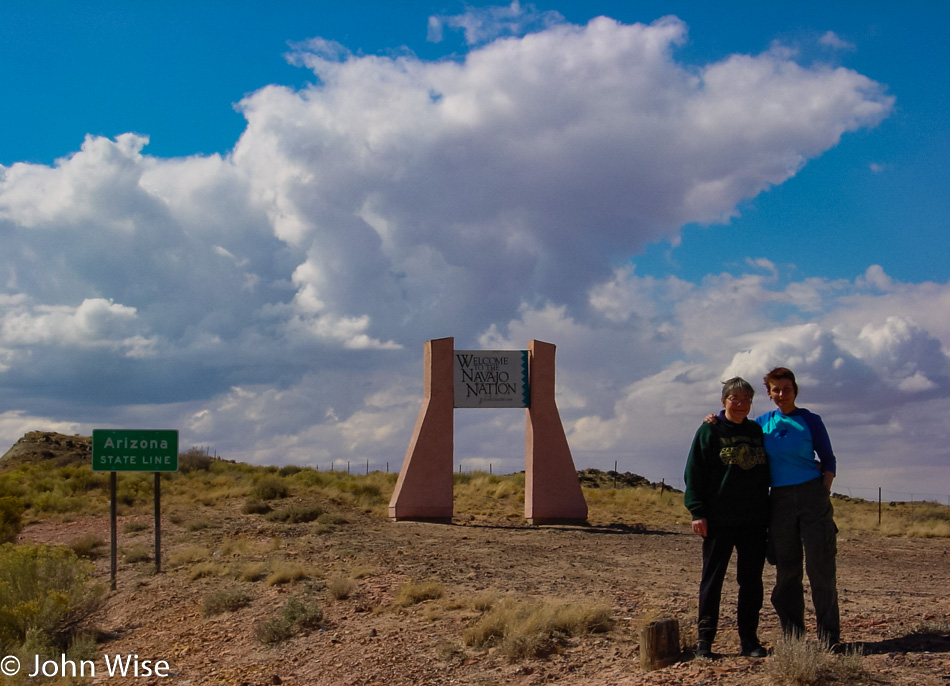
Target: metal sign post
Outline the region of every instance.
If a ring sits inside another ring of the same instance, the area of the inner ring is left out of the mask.
[[[109,471],[111,498],[110,508],[111,530],[111,589],[116,590],[117,552],[117,471],[143,472],[148,471],[154,472],[155,563],[157,574],[161,569],[160,472],[174,472],[178,470],[178,430],[107,430],[95,429],[92,438],[92,471]]]

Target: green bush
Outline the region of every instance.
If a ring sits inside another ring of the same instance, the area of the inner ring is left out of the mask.
[[[121,550],[124,562],[131,564],[147,562],[151,561],[151,556],[147,549],[141,545],[131,545]]]
[[[265,501],[255,498],[248,498],[242,508],[242,514],[266,514],[272,511],[272,509]]]
[[[227,612],[233,612],[249,605],[252,599],[250,595],[246,591],[239,589],[222,589],[213,592],[205,596],[203,603],[203,613],[205,617],[209,617]]]
[[[271,645],[282,642],[301,632],[320,627],[323,621],[323,610],[313,602],[306,602],[296,598],[291,598],[282,607],[279,615],[256,625],[255,632],[257,639],[263,643]]]
[[[266,516],[267,520],[288,523],[301,523],[310,522],[318,519],[325,512],[323,508],[318,505],[310,505],[296,504],[268,513]]]
[[[22,516],[26,508],[25,504],[20,498],[8,496],[0,497],[0,543],[13,543],[23,528]]]
[[[64,649],[68,646],[80,621],[95,610],[102,596],[102,589],[91,582],[92,567],[89,562],[78,558],[73,551],[66,548],[40,545],[21,545],[3,544],[0,548],[0,651],[6,654],[17,653],[25,643],[51,645],[55,644]]]
[[[256,482],[252,489],[251,496],[264,501],[285,498],[289,495],[289,488],[282,478],[275,476],[265,476]]]
[[[69,548],[80,558],[93,559],[99,556],[102,548],[106,547],[106,541],[100,537],[94,534],[87,534],[69,544]]]
[[[16,478],[10,475],[5,474],[5,475],[0,476],[0,497],[23,497],[27,490],[22,486]]]
[[[178,472],[185,474],[198,471],[210,471],[213,460],[214,459],[198,448],[193,447],[186,452],[179,454],[178,463]]]

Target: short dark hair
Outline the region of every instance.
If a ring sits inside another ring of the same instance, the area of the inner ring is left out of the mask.
[[[748,393],[750,396],[754,396],[755,392],[751,384],[742,378],[740,377],[734,377],[723,382],[722,381],[723,386],[721,398],[723,402],[736,391],[740,391]]]
[[[798,385],[794,373],[789,369],[785,367],[776,367],[766,374],[763,380],[767,391],[770,391],[770,387],[772,383],[780,379],[787,379],[791,381],[796,396],[798,395],[799,391]]]

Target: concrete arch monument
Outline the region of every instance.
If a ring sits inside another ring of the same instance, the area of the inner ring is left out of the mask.
[[[588,512],[555,400],[555,348],[553,344],[531,340],[526,351],[455,351],[453,337],[426,341],[424,348],[424,399],[389,507],[390,519],[452,522],[453,508],[454,410],[458,407],[523,407],[526,414],[525,517],[531,524],[586,523]]]

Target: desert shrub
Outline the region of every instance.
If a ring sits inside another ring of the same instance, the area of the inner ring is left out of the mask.
[[[282,477],[288,477],[303,471],[302,467],[295,465],[287,465],[280,468],[277,473]]]
[[[464,472],[459,471],[457,472],[453,472],[453,484],[456,486],[469,484],[473,478],[473,473],[469,472]]]
[[[392,604],[397,607],[406,607],[420,603],[426,600],[432,600],[442,598],[444,594],[444,587],[439,582],[414,582],[410,581],[402,585],[398,590]]]
[[[189,521],[184,525],[187,532],[194,532],[209,528],[213,528],[217,524],[206,518],[201,518]]]
[[[264,501],[286,498],[289,494],[289,489],[284,480],[276,476],[265,476],[257,481],[254,485],[251,491],[251,496]]]
[[[20,498],[11,496],[0,497],[0,543],[13,543],[23,528],[22,516],[26,508],[25,504]]]
[[[334,577],[329,580],[327,584],[327,588],[331,596],[336,600],[344,600],[349,598],[356,589],[357,585],[353,579],[345,577]]]
[[[79,558],[68,548],[39,545],[20,545],[3,544],[0,548],[0,650],[7,654],[19,652],[28,642],[41,653],[40,647],[56,645],[62,649],[67,647],[74,637],[75,629],[81,620],[96,610],[102,597],[102,588],[92,584],[92,564]]]
[[[5,474],[0,477],[0,498],[14,497],[15,498],[21,498],[25,496],[26,490],[16,478],[9,474]]]
[[[870,675],[863,665],[860,649],[849,650],[838,656],[821,644],[809,642],[804,638],[789,638],[781,641],[774,647],[772,659],[766,664],[766,671],[775,683],[790,686],[815,686],[829,682],[858,683],[866,681]]]
[[[100,537],[93,534],[88,534],[71,543],[68,547],[79,557],[89,559],[93,559],[101,554],[101,549],[106,546],[105,540]]]
[[[320,472],[311,468],[305,468],[288,477],[295,483],[305,487],[314,487],[321,488],[327,486],[334,478],[331,473]]]
[[[109,476],[103,472],[93,472],[89,465],[69,465],[58,469],[58,475],[62,482],[62,489],[71,495],[81,495],[95,490],[108,488]]]
[[[247,499],[242,509],[242,514],[265,514],[269,513],[273,510],[270,505],[261,499],[252,497]]]
[[[266,581],[269,586],[281,585],[307,578],[309,575],[305,569],[300,565],[289,563],[278,563],[272,570]]]
[[[483,613],[491,609],[499,601],[497,596],[491,593],[486,592],[467,597],[465,596],[458,596],[446,603],[446,609],[467,609]]]
[[[256,548],[255,543],[251,540],[240,536],[226,539],[222,542],[220,550],[221,557],[239,556],[253,554]]]
[[[282,607],[280,612],[277,616],[258,624],[255,629],[255,634],[258,640],[266,644],[274,644],[282,642],[301,632],[320,627],[323,621],[323,611],[314,601],[304,601],[297,598],[290,598]]]
[[[153,502],[153,486],[154,480],[152,474],[144,473],[125,473],[118,481],[116,498],[118,503],[127,506],[133,506],[137,504],[149,504]]]
[[[31,504],[34,511],[42,513],[54,513],[61,514],[78,511],[82,508],[83,504],[81,499],[65,495],[57,491],[53,490],[40,493],[33,499]]]
[[[258,581],[268,576],[269,568],[267,564],[262,562],[253,562],[245,565],[237,571],[237,578],[246,581]]]
[[[141,545],[133,545],[124,548],[121,550],[124,562],[132,564],[152,561],[151,555],[147,549]]]
[[[200,471],[208,472],[214,459],[199,449],[200,448],[193,447],[186,452],[179,454],[178,461],[178,472],[184,474]]]
[[[316,521],[315,533],[322,534],[330,532],[334,530],[339,526],[347,523],[347,520],[342,515],[334,513],[324,513],[319,516]]]
[[[293,625],[285,620],[280,615],[258,623],[255,627],[255,637],[262,643],[269,645],[277,644],[291,638],[294,634]]]
[[[194,580],[206,577],[218,577],[225,573],[225,570],[217,564],[212,562],[199,562],[192,566],[192,567],[189,571],[189,579]]]
[[[306,601],[296,598],[291,598],[284,605],[281,612],[282,616],[295,625],[304,629],[310,629],[317,628],[322,624],[323,618],[323,610],[313,601]]]
[[[181,548],[172,553],[168,559],[169,564],[173,566],[179,566],[203,561],[209,557],[210,553],[208,549],[204,547],[195,545],[189,545]]]
[[[252,599],[250,595],[245,591],[241,589],[219,589],[208,594],[204,597],[202,607],[204,616],[207,617],[218,615],[226,612],[234,612],[249,605]]]
[[[123,531],[126,533],[134,533],[146,530],[151,526],[143,521],[127,521],[123,526]]]
[[[608,631],[612,625],[609,609],[601,606],[569,603],[548,603],[507,599],[493,605],[475,624],[463,633],[463,640],[466,644],[481,647],[499,646],[501,651],[511,659],[517,659],[543,656],[557,650],[564,639],[574,636]]]
[[[355,503],[366,506],[371,506],[379,504],[383,501],[383,495],[381,485],[373,483],[368,483],[364,481],[356,481],[354,482],[343,482],[341,485],[343,491],[351,495]]]
[[[317,505],[294,504],[271,512],[266,515],[267,520],[288,523],[301,523],[310,522],[318,519],[324,512],[323,508]]]

